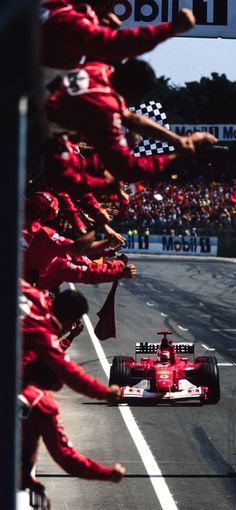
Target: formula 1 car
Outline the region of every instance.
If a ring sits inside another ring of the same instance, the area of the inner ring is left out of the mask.
[[[136,343],[135,358],[126,356],[115,356],[111,367],[110,374],[109,384],[117,384],[122,387],[123,401],[127,401],[131,399],[155,399],[156,402],[197,399],[204,404],[216,404],[220,399],[220,391],[219,372],[216,358],[211,356],[200,356],[191,361],[187,354],[194,354],[194,343],[175,343],[166,337],[173,333],[169,331],[160,331],[156,333],[164,336],[159,343],[154,343],[146,342]],[[139,354],[147,356],[138,359]],[[152,357],[156,353],[156,358]]]

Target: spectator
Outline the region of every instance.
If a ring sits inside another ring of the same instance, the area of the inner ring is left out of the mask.
[[[185,235],[188,230],[188,235],[195,236],[203,231],[213,235],[226,229],[235,229],[236,225],[235,221],[236,209],[235,204],[232,200],[233,183],[219,183],[213,182],[208,184],[202,183],[188,183],[182,184],[160,183],[154,188],[147,185],[144,189],[134,195],[130,195],[130,202],[122,222],[116,222],[116,228],[120,228],[126,231],[129,226],[133,224],[134,217],[141,233],[147,223],[152,233],[159,234],[166,233],[170,235]],[[160,194],[161,200],[155,200],[156,193]]]

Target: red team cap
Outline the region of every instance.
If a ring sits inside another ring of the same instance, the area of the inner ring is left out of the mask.
[[[48,219],[52,219],[56,218],[59,208],[59,206],[58,199],[54,196],[47,192],[36,192],[33,196],[27,199],[27,205],[31,212],[38,215],[39,216],[43,215],[44,216],[48,216]]]

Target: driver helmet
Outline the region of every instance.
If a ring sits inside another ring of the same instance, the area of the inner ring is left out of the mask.
[[[168,363],[170,360],[170,352],[165,350],[163,351],[161,351],[160,360],[163,363]]]

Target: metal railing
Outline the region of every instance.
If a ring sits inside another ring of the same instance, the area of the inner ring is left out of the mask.
[[[30,505],[33,509],[38,510],[51,510],[51,506],[50,501],[45,493],[38,493],[34,491],[31,490],[30,493]]]

